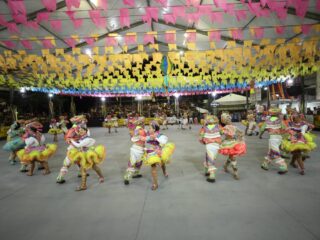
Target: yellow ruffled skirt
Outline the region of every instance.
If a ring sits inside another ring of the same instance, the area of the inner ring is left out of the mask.
[[[69,150],[67,154],[67,155],[70,160],[72,164],[77,163],[78,163],[87,170],[92,168],[93,164],[99,164],[103,162],[105,160],[106,156],[106,150],[104,146],[103,145],[99,145],[94,147],[88,148],[90,149],[86,151],[82,151],[78,149],[74,148]]]
[[[55,144],[46,144],[45,147],[45,149],[41,151],[37,150],[33,150],[29,152],[26,152],[26,149],[22,149],[17,152],[17,155],[19,159],[22,163],[28,163],[33,161],[37,161],[41,162],[46,161],[55,153],[57,149],[57,145]]]
[[[63,130],[59,128],[52,128],[50,129],[49,129],[48,133],[54,135],[63,133]]]
[[[170,142],[166,144],[165,145],[162,149],[160,155],[155,152],[149,153],[146,154],[143,161],[145,165],[162,164],[168,164],[170,161],[171,157],[174,152],[175,148],[175,144],[171,142]]]
[[[244,125],[246,128],[249,124],[250,123],[246,120],[243,120],[241,121],[242,125]]]
[[[281,146],[282,150],[286,151],[287,152],[292,152],[296,151],[309,152],[315,149],[317,146],[314,140],[317,137],[313,134],[309,133],[306,133],[303,135],[306,141],[306,143],[301,142],[293,143],[288,139],[284,139],[282,142]]]

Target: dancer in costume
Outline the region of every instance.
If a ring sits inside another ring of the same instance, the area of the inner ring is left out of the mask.
[[[261,168],[265,170],[269,170],[269,164],[271,163],[277,166],[278,168],[278,173],[281,174],[285,174],[287,171],[287,165],[283,158],[281,157],[280,146],[283,138],[282,136],[286,131],[286,127],[283,122],[279,116],[281,112],[281,109],[277,108],[270,108],[269,111],[269,115],[264,123],[261,127],[260,134],[260,139],[261,139],[264,132],[268,130],[269,136],[269,149],[268,154],[265,158],[265,161],[262,162]]]
[[[115,130],[115,133],[118,133],[118,129],[117,131],[118,127],[119,124],[118,123],[118,118],[115,113],[114,115],[113,113],[112,119],[111,119],[113,123],[113,126]]]
[[[88,176],[87,171],[92,168],[97,174],[99,178],[100,183],[104,182],[104,178],[102,174],[101,169],[97,166],[104,161],[106,156],[106,151],[103,145],[94,146],[95,144],[95,140],[89,137],[90,133],[85,124],[86,121],[84,115],[76,116],[70,120],[74,125],[67,133],[65,137],[66,141],[69,145],[66,158],[64,159],[63,166],[60,170],[60,174],[57,178],[57,183],[65,183],[65,176],[67,173],[70,166],[74,164],[78,165],[80,169],[81,173],[81,185],[75,190],[80,191],[87,189],[86,181]]]
[[[164,177],[168,177],[168,174],[166,170],[166,165],[169,161],[175,149],[174,143],[168,142],[168,137],[160,133],[160,126],[158,122],[154,121],[150,122],[150,127],[148,133],[146,151],[146,156],[144,160],[145,165],[151,165],[152,182],[153,180],[152,186],[152,190],[156,190],[158,187],[158,183],[157,166],[161,166]]]
[[[256,130],[255,132],[257,124],[255,120],[255,116],[253,112],[254,111],[249,111],[251,112],[248,112],[247,118],[248,124],[246,129],[246,133],[248,136],[252,136],[253,134],[258,135],[258,133]]]
[[[183,115],[182,124],[182,129],[187,129],[189,126],[189,130],[191,130],[191,125],[189,125],[188,118],[188,114],[186,111]]]
[[[300,174],[303,175],[305,174],[305,170],[304,163],[305,158],[303,154],[305,154],[315,149],[316,145],[314,141],[315,135],[311,134],[310,132],[314,126],[304,121],[303,120],[303,116],[296,112],[294,112],[291,117],[293,119],[289,123],[289,136],[283,140],[282,144],[282,148],[286,151],[292,153],[292,157],[291,166],[297,167],[296,162],[298,165],[300,170]]]
[[[164,112],[161,117],[162,124],[163,128],[163,130],[168,130],[168,123],[167,116]]]
[[[142,165],[142,158],[144,154],[144,150],[147,137],[146,132],[144,128],[144,118],[140,118],[136,120],[133,123],[136,127],[131,138],[131,140],[133,144],[131,148],[130,149],[130,159],[128,163],[128,167],[124,176],[124,184],[127,185],[129,184],[131,179],[134,178],[141,178],[140,170]]]
[[[44,144],[45,138],[42,132],[43,125],[37,121],[33,120],[26,125],[26,132],[23,137],[25,142],[25,148],[18,151],[17,155],[21,162],[21,167],[20,171],[25,172],[29,164],[30,166],[29,170],[27,174],[28,176],[32,176],[34,171],[35,166],[35,162],[39,162],[45,170],[43,174],[46,175],[50,173],[48,162],[47,162],[50,157],[56,152],[57,146],[56,144]]]
[[[7,133],[8,137],[7,138],[7,143],[3,146],[3,150],[11,152],[9,157],[9,161],[11,165],[15,165],[16,163],[16,161],[17,151],[24,148],[25,147],[25,143],[23,138],[22,137],[25,132],[23,125],[24,124],[24,120],[18,120],[13,123]]]
[[[60,127],[60,123],[55,119],[51,119],[50,126],[49,126],[50,128],[48,132],[48,133],[53,135],[54,137],[53,141],[56,142],[58,141],[57,135],[63,133],[63,131]]]
[[[68,121],[66,116],[60,116],[59,119],[60,119],[59,124],[60,129],[62,130],[64,134],[66,134],[68,130],[67,125],[69,122],[70,121]]]
[[[105,118],[104,120],[103,127],[108,128],[108,132],[110,135],[111,131],[111,128],[113,124],[112,118],[111,114],[108,114]]]
[[[132,137],[134,133],[134,132],[136,125],[135,127],[134,123],[136,119],[133,115],[134,114],[129,114],[127,118],[127,126],[129,130],[129,134],[131,138]]]
[[[231,166],[233,171],[233,175],[236,180],[239,180],[238,169],[237,165],[236,156],[238,156],[242,155],[246,153],[246,145],[243,139],[243,132],[233,125],[232,126],[231,117],[228,113],[223,113],[221,116],[221,122],[225,125],[222,130],[223,134],[225,138],[220,146],[219,152],[220,154],[228,156],[228,158],[224,165],[224,171],[229,172],[228,168],[231,163]]]
[[[207,115],[205,121],[205,126],[201,127],[199,135],[200,135],[199,139],[200,143],[204,144],[206,147],[206,156],[204,164],[205,170],[205,176],[208,176],[207,181],[210,182],[215,182],[215,178],[216,166],[215,162],[221,142],[221,128],[219,124],[219,121],[217,117],[213,115]]]

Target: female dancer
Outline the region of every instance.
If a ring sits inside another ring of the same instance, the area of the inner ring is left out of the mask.
[[[43,174],[46,175],[50,173],[49,166],[47,160],[56,152],[57,146],[56,144],[44,144],[45,138],[42,133],[42,129],[43,127],[41,123],[37,121],[33,120],[26,125],[26,132],[24,136],[25,142],[26,147],[18,151],[17,155],[21,162],[21,172],[25,172],[29,164],[30,166],[29,170],[27,174],[28,176],[32,176],[34,171],[35,166],[35,162],[39,162],[43,166],[45,170]]]
[[[239,180],[238,169],[237,165],[236,156],[238,156],[242,155],[246,153],[246,145],[244,141],[243,140],[243,133],[239,129],[232,125],[231,118],[231,116],[227,113],[223,113],[221,116],[221,122],[225,125],[222,130],[223,134],[225,138],[220,146],[219,152],[220,154],[228,156],[228,158],[224,165],[224,170],[229,173],[228,167],[231,163],[231,165],[233,172],[233,177],[237,180]]]
[[[111,131],[112,123],[112,118],[111,114],[108,114],[105,118],[104,120],[103,127],[108,128],[108,132],[110,135]]]
[[[72,164],[76,164],[80,167],[81,175],[81,185],[76,188],[76,191],[81,191],[87,189],[86,181],[88,176],[87,171],[92,168],[96,172],[99,177],[99,181],[100,183],[104,182],[104,178],[98,164],[102,163],[105,159],[106,155],[106,151],[103,145],[94,146],[95,140],[89,137],[90,135],[89,131],[84,123],[85,121],[84,116],[77,116],[70,120],[76,125],[68,131],[65,137],[66,141],[69,145],[66,158],[63,163],[63,167],[61,168],[59,176],[57,178],[57,183],[63,184],[65,181],[64,177],[68,171],[68,169]]]
[[[131,148],[130,149],[130,159],[128,163],[128,167],[124,176],[124,184],[127,185],[129,184],[131,179],[134,178],[141,178],[142,176],[140,173],[140,167],[141,169],[143,159],[142,158],[144,154],[144,150],[147,137],[146,132],[144,128],[144,118],[139,118],[133,122],[134,126],[136,126],[133,133],[132,134],[131,140],[133,144]]]
[[[60,125],[59,121],[58,123],[56,119],[51,119],[50,126],[49,126],[50,128],[48,132],[48,133],[53,135],[54,137],[53,141],[56,142],[58,141],[57,135],[64,132],[62,131],[64,130],[60,129]]]
[[[268,154],[265,158],[265,161],[262,162],[261,168],[265,170],[269,170],[269,163],[273,163],[277,166],[279,170],[278,172],[279,174],[283,174],[287,173],[287,165],[283,158],[281,157],[280,146],[283,138],[282,136],[286,131],[286,127],[283,122],[279,116],[281,112],[281,109],[272,107],[274,108],[269,108],[269,115],[266,119],[266,120],[261,127],[260,131],[260,135],[259,138],[261,139],[264,132],[268,130],[269,136],[269,149]]]
[[[160,133],[160,126],[157,121],[152,121],[148,132],[146,152],[146,156],[144,162],[144,164],[151,166],[151,171],[153,184],[151,189],[155,191],[158,187],[158,183],[157,166],[161,166],[164,177],[168,177],[168,174],[166,170],[166,163],[168,163],[175,149],[175,145],[172,143],[168,143],[168,137]]]
[[[205,176],[208,176],[207,181],[212,183],[215,182],[215,175],[216,169],[215,162],[221,142],[221,128],[219,124],[219,121],[217,117],[213,115],[207,115],[205,120],[205,124],[201,129],[199,133],[199,141],[206,146],[206,156],[204,164],[205,170]]]
[[[7,143],[3,146],[3,150],[11,152],[9,157],[9,161],[11,165],[15,165],[16,164],[16,160],[17,151],[24,148],[25,147],[25,143],[22,137],[25,132],[23,125],[24,124],[24,120],[18,120],[11,125],[10,128],[7,133],[8,134]]]
[[[60,119],[59,124],[60,129],[62,130],[64,134],[66,134],[68,130],[67,125],[69,122],[70,121],[68,121],[66,116],[60,116],[59,119]]]
[[[314,127],[303,120],[301,115],[296,112],[292,114],[292,121],[289,122],[289,137],[283,140],[282,144],[282,148],[286,151],[292,153],[292,158],[291,165],[296,166],[296,162],[300,169],[300,174],[303,175],[305,174],[305,169],[304,164],[303,153],[307,153],[315,149],[316,145],[314,141],[315,136],[308,132]]]

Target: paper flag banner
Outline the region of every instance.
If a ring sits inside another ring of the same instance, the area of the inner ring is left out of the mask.
[[[131,6],[129,7],[134,7],[135,5],[135,0],[123,0],[123,4],[126,5]]]
[[[62,21],[60,20],[50,20],[50,25],[53,30],[60,32],[62,28]]]
[[[21,40],[21,44],[22,44],[24,48],[32,50],[30,49],[32,49],[32,45],[30,41],[26,40]]]
[[[47,8],[48,11],[56,11],[56,0],[41,0],[41,1],[45,8]]]
[[[130,27],[130,20],[129,9],[125,8],[121,8],[120,11],[120,23],[121,27]]]

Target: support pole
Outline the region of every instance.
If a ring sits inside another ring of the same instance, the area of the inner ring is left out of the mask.
[[[301,113],[305,114],[306,110],[305,112],[305,85],[304,87],[305,80],[303,75],[301,78]]]

